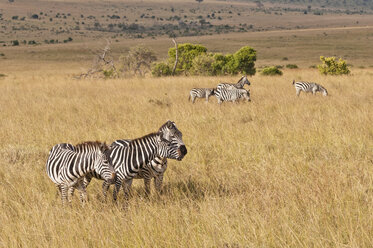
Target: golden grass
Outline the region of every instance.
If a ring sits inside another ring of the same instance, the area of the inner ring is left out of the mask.
[[[286,70],[283,77],[268,77],[256,76],[250,79],[252,103],[226,104],[219,107],[213,97],[207,105],[201,100],[192,105],[187,99],[191,87],[212,87],[220,81],[236,81],[237,78],[190,77],[76,81],[58,73],[45,75],[41,72],[12,74],[0,81],[0,247],[7,247],[228,247],[373,247],[373,127],[373,101],[372,70],[353,71],[354,75],[343,77],[322,77],[314,70]],[[133,187],[135,194],[128,204],[128,209],[122,209],[124,195],[121,191],[118,205],[100,202],[101,182],[94,181],[88,188],[90,201],[83,209],[75,195],[72,208],[63,208],[52,183],[45,173],[45,163],[50,148],[55,144],[63,142],[76,143],[89,140],[103,140],[109,143],[115,139],[138,137],[155,130],[168,119],[175,121],[183,134],[189,152],[183,161],[170,161],[164,180],[164,195],[145,199],[141,180],[135,180]],[[293,78],[319,82],[329,90],[330,97],[315,96],[302,94],[298,99],[291,83]]]

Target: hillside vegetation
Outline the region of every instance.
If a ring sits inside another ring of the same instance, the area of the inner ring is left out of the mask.
[[[0,247],[92,247],[103,246],[128,247],[371,247],[373,234],[373,169],[372,165],[373,129],[373,102],[372,69],[353,70],[353,76],[323,77],[314,70],[285,71],[282,77],[271,78],[256,76],[250,78],[252,103],[224,104],[220,108],[213,97],[208,104],[198,100],[193,106],[187,99],[189,90],[194,87],[212,87],[222,81],[237,82],[237,77],[187,77],[150,79],[100,80],[73,81],[70,76],[58,74],[61,66],[56,66],[56,73],[45,74],[41,71],[11,74],[0,80],[0,107]],[[134,196],[124,210],[122,191],[118,204],[100,202],[101,186],[96,180],[88,187],[89,203],[82,209],[76,195],[71,208],[63,208],[54,186],[46,175],[45,164],[49,149],[55,144],[63,142],[76,143],[88,140],[101,140],[109,143],[118,138],[135,138],[156,130],[168,119],[173,120],[183,133],[188,153],[183,161],[170,161],[164,181],[164,194],[159,198],[154,195],[148,199],[144,198],[143,183],[135,179]],[[330,96],[326,97],[301,94],[298,99],[291,83],[293,79],[318,81],[328,89]]]

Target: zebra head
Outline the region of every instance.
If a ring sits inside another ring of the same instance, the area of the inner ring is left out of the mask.
[[[158,132],[160,132],[163,134],[163,138],[168,141],[173,143],[177,145],[181,152],[185,155],[187,152],[186,146],[185,145],[182,139],[182,134],[178,129],[176,126],[175,122],[168,120],[167,122],[160,127]]]
[[[248,101],[251,101],[250,96],[250,92],[248,90],[242,89],[238,89],[240,94],[240,98],[244,98]]]
[[[328,92],[327,91],[324,87],[319,87],[321,88],[320,91],[322,92],[323,96],[328,96]]]
[[[177,142],[171,141],[166,140],[162,131],[159,131],[156,136],[156,141],[158,144],[158,156],[163,158],[167,158],[174,159],[181,161],[186,154],[187,154],[187,150],[185,146],[185,145],[180,146]]]
[[[98,158],[96,161],[94,169],[96,173],[100,175],[104,180],[110,183],[114,183],[116,179],[116,175],[115,171],[110,155],[110,150],[108,146],[104,143],[100,143],[99,145]]]
[[[239,88],[243,88],[243,87],[246,83],[249,87],[250,85],[249,79],[248,81],[246,74],[245,76],[243,76],[240,78],[236,84],[236,87]]]

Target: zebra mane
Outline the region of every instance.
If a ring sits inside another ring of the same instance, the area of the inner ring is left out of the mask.
[[[236,84],[240,83],[243,79],[245,76],[242,76],[237,82]]]
[[[164,129],[165,127],[170,128],[167,126],[172,125],[172,127],[176,128],[176,124],[172,121],[168,120],[167,122],[162,125],[159,129],[160,130]]]
[[[148,138],[156,137],[154,136],[160,135],[161,139],[163,136],[163,132],[159,131],[157,132],[150,133],[141,137],[133,139],[130,140],[129,144],[130,144],[136,141]]]
[[[105,142],[95,141],[86,141],[88,142],[83,142],[75,145],[76,148],[79,149],[89,148],[91,147],[98,148],[101,152],[105,152],[110,149],[109,148]]]

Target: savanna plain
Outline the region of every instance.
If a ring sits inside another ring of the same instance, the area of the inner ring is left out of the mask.
[[[142,78],[96,79],[77,80],[72,77],[90,66],[90,54],[80,47],[99,47],[95,40],[49,45],[0,47],[0,71],[0,128],[0,247],[7,247],[301,247],[373,247],[373,98],[371,46],[372,29],[368,27],[332,28],[324,30],[274,31],[181,38],[177,40],[199,42],[214,51],[233,52],[240,46],[249,45],[258,50],[257,65],[297,63],[300,69],[285,69],[282,76],[268,77],[257,74],[249,78],[252,102],[218,104],[213,96],[207,104],[202,99],[193,104],[188,101],[189,90],[194,87],[214,87],[220,82],[236,82],[240,76],[208,77],[187,76],[155,78],[148,75]],[[71,207],[63,207],[54,185],[46,175],[45,164],[50,148],[56,144],[66,142],[73,144],[91,140],[105,141],[109,144],[115,139],[136,138],[157,130],[166,120],[173,120],[182,132],[188,153],[182,161],[170,160],[165,175],[162,194],[158,195],[153,191],[150,197],[145,196],[143,182],[136,179],[133,185],[133,195],[126,205],[122,191],[116,204],[112,202],[110,194],[106,203],[101,200],[101,181],[93,180],[88,189],[89,202],[82,208],[76,193]],[[349,76],[323,76],[309,65],[317,64],[319,55],[331,56],[335,54],[346,56],[353,65]],[[157,54],[165,54],[172,43],[168,38],[131,39],[113,44],[114,55],[137,43],[142,43],[154,49]],[[292,79],[319,82],[329,90],[329,96],[305,94],[296,97]],[[232,48],[225,46],[228,38],[233,43]]]

